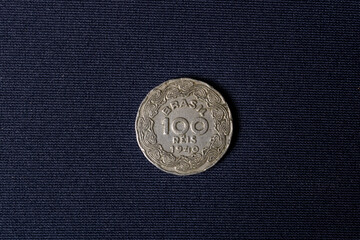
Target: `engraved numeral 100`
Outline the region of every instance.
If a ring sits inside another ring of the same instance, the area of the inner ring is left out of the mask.
[[[171,128],[171,131],[175,134],[179,135],[183,135],[187,133],[189,129],[189,127],[194,134],[202,135],[206,133],[208,129],[209,125],[207,120],[205,118],[199,117],[189,123],[185,118],[179,117],[175,118],[174,120],[170,122],[169,118],[165,117],[163,121],[162,122],[163,128],[164,126],[163,133],[165,135],[169,134],[169,128]]]

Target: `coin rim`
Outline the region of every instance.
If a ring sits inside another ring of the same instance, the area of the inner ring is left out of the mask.
[[[204,82],[199,80],[197,80],[190,78],[178,78],[174,79],[171,79],[164,82],[158,85],[149,91],[139,106],[135,120],[135,130],[137,143],[143,154],[147,159],[147,160],[159,169],[164,172],[172,174],[179,176],[185,176],[192,175],[204,172],[205,171],[212,167],[223,158],[223,157],[228,150],[230,145],[233,134],[233,120],[231,112],[229,106],[220,92],[218,92],[215,88]],[[148,157],[144,150],[141,146],[138,134],[137,125],[138,120],[140,113],[140,111],[143,105],[148,98],[158,88],[163,85],[169,84],[172,82],[180,81],[183,80],[189,80],[199,84],[202,84],[208,87],[214,91],[219,96],[226,106],[228,110],[229,115],[230,129],[228,137],[226,144],[225,149],[221,155],[219,155],[217,160],[212,161],[212,164],[201,170],[197,169],[194,170],[186,173],[181,173],[174,171],[170,171],[163,168],[156,163]]]

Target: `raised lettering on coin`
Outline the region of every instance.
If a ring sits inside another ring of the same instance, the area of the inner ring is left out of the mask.
[[[232,125],[232,117],[228,106],[221,95],[214,89],[203,82],[188,78],[180,78],[165,82],[152,90],[146,97],[140,105],[135,124],[137,139],[139,146],[148,160],[160,169],[166,172],[178,175],[188,175],[202,172],[213,166],[224,154],[229,146],[233,130]]]

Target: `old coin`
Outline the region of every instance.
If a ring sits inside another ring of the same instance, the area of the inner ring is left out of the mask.
[[[188,78],[180,78],[165,82],[150,91],[141,104],[138,111],[136,119],[135,127],[138,144],[147,159],[158,168],[166,172],[178,175],[189,175],[202,172],[213,166],[224,154],[229,146],[233,130],[231,113],[227,104],[219,92],[204,82]]]

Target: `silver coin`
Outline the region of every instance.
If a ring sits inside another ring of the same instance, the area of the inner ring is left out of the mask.
[[[204,82],[188,78],[180,78],[165,82],[150,91],[141,104],[137,114],[135,126],[137,141],[146,158],[157,167],[165,172],[177,175],[188,175],[200,173],[208,169],[218,162],[228,148],[230,143],[233,130],[232,118],[230,110],[227,104],[219,92]]]

